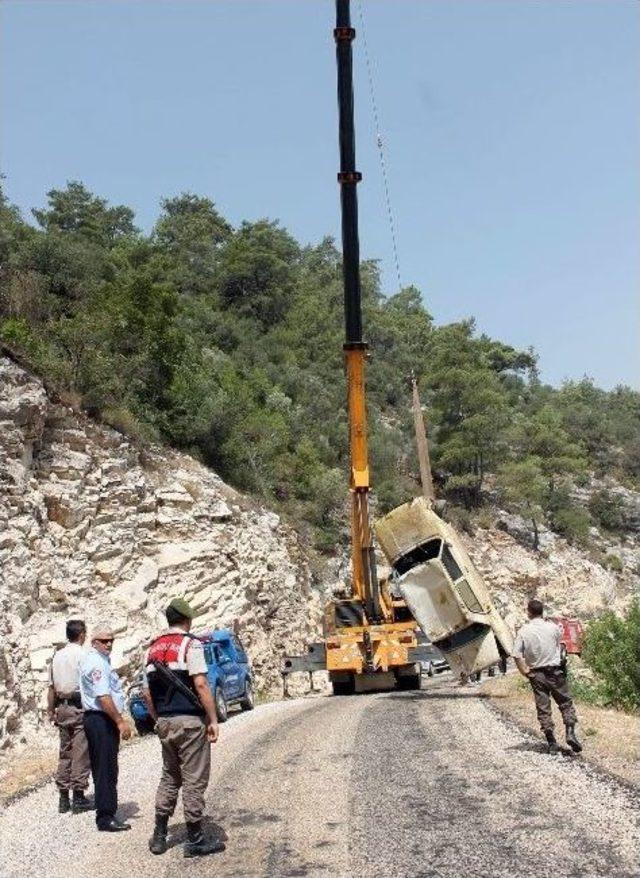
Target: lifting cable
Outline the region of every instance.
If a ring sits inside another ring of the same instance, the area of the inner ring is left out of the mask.
[[[385,149],[381,131],[380,120],[375,91],[372,67],[367,43],[363,9],[362,0],[357,0],[358,12],[363,43],[364,54],[372,108],[377,146],[382,176],[385,201],[391,237],[394,260],[399,292],[402,288],[396,233],[396,229],[390,194],[389,179],[385,154]]]

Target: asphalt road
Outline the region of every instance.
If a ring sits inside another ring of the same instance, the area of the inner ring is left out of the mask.
[[[269,705],[230,720],[216,749],[209,795],[209,831],[227,840],[226,852],[198,861],[183,861],[180,843],[185,835],[181,815],[175,819],[170,852],[153,859],[145,846],[152,825],[153,795],[158,772],[158,743],[150,737],[124,750],[121,760],[121,809],[133,822],[133,831],[115,837],[94,832],[91,815],[55,815],[55,790],[49,785],[9,806],[1,820],[0,841],[5,877],[92,875],[103,877],[233,876],[239,878],[322,876],[393,878],[513,878],[520,875],[535,878],[638,878],[640,845],[637,795],[594,770],[582,759],[547,756],[538,742],[507,723],[471,691],[439,681],[420,693],[390,693],[338,698],[323,697]]]

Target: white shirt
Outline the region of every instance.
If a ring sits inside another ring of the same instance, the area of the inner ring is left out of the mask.
[[[85,655],[85,651],[79,643],[70,643],[55,652],[51,666],[51,681],[57,695],[70,695],[79,691],[80,664]]]
[[[84,656],[80,670],[80,688],[83,710],[103,711],[96,698],[107,695],[111,696],[118,711],[122,713],[124,709],[125,698],[120,679],[116,671],[111,668],[109,657],[100,652],[92,647]]]
[[[561,632],[558,625],[541,617],[537,617],[525,624],[518,633],[515,640],[513,655],[524,658],[528,667],[532,669],[550,666],[559,666],[561,662],[560,642],[561,638]]]

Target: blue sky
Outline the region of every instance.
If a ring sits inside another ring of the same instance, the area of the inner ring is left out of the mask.
[[[640,4],[626,0],[361,0],[387,157],[403,284],[416,283],[437,323],[474,315],[481,331],[520,347],[535,346],[544,380],[554,383],[588,374],[602,387],[639,383],[640,157]],[[77,178],[102,197],[134,207],[139,225],[148,231],[157,215],[161,198],[187,190],[210,196],[233,223],[265,216],[279,219],[302,242],[316,242],[329,233],[339,238],[333,3],[327,0],[5,0],[0,7],[1,45],[0,161],[9,197],[25,211],[44,203],[46,190]],[[364,60],[362,34],[355,41],[358,164],[365,177],[360,191],[362,257],[380,258],[386,292],[395,292],[396,282]],[[353,0],[354,25],[359,29],[358,1]]]

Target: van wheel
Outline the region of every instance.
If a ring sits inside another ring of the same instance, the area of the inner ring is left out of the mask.
[[[251,710],[254,708],[255,704],[253,689],[252,684],[250,680],[246,680],[244,694],[242,698],[239,703],[242,710]]]
[[[228,708],[226,700],[222,691],[221,687],[217,686],[215,690],[214,697],[217,717],[219,722],[222,723],[226,722],[228,718]]]

